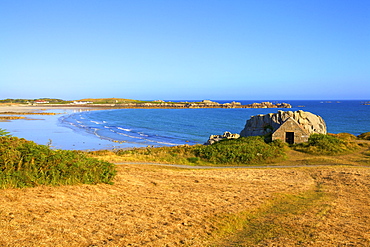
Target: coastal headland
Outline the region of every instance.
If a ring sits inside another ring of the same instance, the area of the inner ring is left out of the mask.
[[[101,109],[108,108],[173,108],[179,109],[186,108],[291,108],[291,104],[285,103],[259,102],[244,105],[239,102],[234,101],[226,103],[220,103],[209,100],[206,100],[191,102],[186,101],[182,102],[165,101],[161,100],[148,101],[114,98],[105,98],[101,99],[85,99],[70,101],[55,99],[35,99],[31,100],[23,99],[14,99],[0,100],[0,103],[4,106],[14,106],[31,107],[29,109],[33,107],[41,107],[45,108],[49,107],[66,108],[79,108],[83,107],[90,108],[97,108]]]

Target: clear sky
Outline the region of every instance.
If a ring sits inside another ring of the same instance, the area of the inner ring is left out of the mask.
[[[223,99],[234,100],[335,99],[370,99],[370,1],[366,0],[240,0],[43,0],[0,0],[0,98],[35,98],[46,97],[70,99],[114,97],[138,99]]]

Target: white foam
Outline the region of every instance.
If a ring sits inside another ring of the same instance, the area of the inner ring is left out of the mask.
[[[121,127],[117,127],[117,129],[118,129],[129,132],[133,130],[130,129],[123,128]]]

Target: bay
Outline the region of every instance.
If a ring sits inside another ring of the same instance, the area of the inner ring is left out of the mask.
[[[262,109],[239,108],[233,109],[133,109],[121,109],[81,112],[72,114],[61,117],[59,121],[62,126],[73,129],[78,135],[87,134],[105,140],[132,147],[155,146],[166,146],[187,144],[192,145],[205,143],[211,134],[223,134],[226,130],[235,133],[239,133],[243,129],[246,122],[251,116],[261,114],[274,113],[280,110],[288,111],[305,110],[321,116],[326,121],[328,132],[333,133],[347,132],[356,135],[370,131],[370,105],[363,105],[364,101],[355,100],[351,101],[314,101],[278,101],[292,104],[292,109],[280,109],[276,108]],[[249,104],[258,101],[238,101],[244,104]],[[230,102],[232,101],[215,101],[221,103]]]

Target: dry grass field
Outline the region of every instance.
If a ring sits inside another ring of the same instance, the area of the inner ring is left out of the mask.
[[[317,157],[291,152],[289,160],[283,161],[280,165],[295,164],[331,165],[318,167],[248,169],[184,169],[145,165],[119,165],[114,186],[105,184],[51,187],[44,186],[20,189],[5,189],[0,191],[0,246],[370,246],[370,169],[362,166],[370,164],[368,152],[364,149],[355,154],[338,157]]]
[[[29,188],[25,189],[8,189],[0,192],[0,245],[5,246],[204,246],[251,246],[260,244],[266,246],[370,246],[370,171],[366,168],[318,168],[246,169],[184,170],[148,166],[130,165],[117,167],[119,172],[114,185],[91,185]],[[285,210],[283,206],[292,206],[292,210]]]

